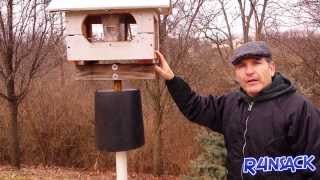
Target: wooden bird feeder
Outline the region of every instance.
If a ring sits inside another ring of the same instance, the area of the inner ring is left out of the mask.
[[[170,0],[73,0],[52,0],[48,8],[49,12],[63,11],[65,14],[65,31],[67,47],[67,60],[75,63],[78,71],[77,76],[77,80],[115,80],[138,79],[153,79],[155,75],[153,68],[155,61],[155,56],[154,51],[159,49],[159,30],[160,14],[170,14]]]

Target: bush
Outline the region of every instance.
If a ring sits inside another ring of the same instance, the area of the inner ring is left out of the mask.
[[[212,133],[204,131],[202,131],[197,138],[197,139],[201,146],[203,150],[201,154],[199,155],[197,159],[191,162],[191,176],[184,177],[184,180],[204,180],[208,179],[212,180],[213,179],[222,180],[226,179],[227,172],[226,165],[226,157],[227,153],[225,147],[224,140],[223,136],[216,133]]]

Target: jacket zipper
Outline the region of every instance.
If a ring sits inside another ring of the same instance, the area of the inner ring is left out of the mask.
[[[247,130],[248,126],[248,121],[250,117],[251,112],[254,104],[254,102],[251,102],[247,105],[249,105],[248,108],[248,112],[249,112],[246,118],[245,123],[245,130],[243,136],[244,142],[242,150],[242,156],[244,159],[245,155],[245,149],[247,141],[246,138],[247,131],[248,129]],[[241,171],[241,176],[242,180],[243,180],[243,166],[242,164]]]

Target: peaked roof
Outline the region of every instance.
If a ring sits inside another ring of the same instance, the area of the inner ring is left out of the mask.
[[[58,11],[74,11],[95,10],[117,9],[137,9],[152,8],[157,9],[161,12],[159,13],[168,14],[170,11],[170,7],[171,9],[170,1],[172,0],[52,0],[49,5],[47,9],[51,12]]]

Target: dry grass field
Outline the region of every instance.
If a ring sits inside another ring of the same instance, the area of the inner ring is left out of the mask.
[[[86,171],[79,169],[73,169],[53,167],[23,167],[19,171],[12,168],[8,166],[0,166],[0,180],[116,180],[116,173],[111,171],[104,172],[96,171]],[[172,176],[164,176],[156,177],[147,174],[143,174],[129,173],[128,180],[177,180],[181,178]]]

